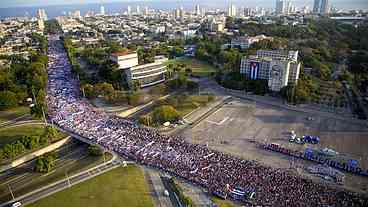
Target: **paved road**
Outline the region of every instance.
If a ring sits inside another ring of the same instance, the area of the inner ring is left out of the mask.
[[[147,179],[149,184],[153,191],[153,198],[155,199],[156,203],[156,205],[154,206],[161,207],[174,207],[174,206],[171,201],[170,198],[164,195],[164,192],[166,189],[162,182],[160,174],[160,172],[156,170],[147,167],[143,167],[143,168],[145,172],[146,179]]]
[[[97,166],[69,177],[69,179],[64,179],[41,188],[26,194],[17,198],[13,201],[5,202],[7,203],[0,204],[0,207],[6,206],[16,201],[20,201],[23,205],[32,203],[38,200],[47,196],[65,189],[69,187],[82,182],[89,179],[106,172],[121,165],[122,162],[119,160],[118,156],[114,154],[112,159],[110,161],[101,164]],[[130,162],[126,164],[132,164]]]
[[[218,96],[226,96],[226,95],[241,99],[250,101],[267,106],[270,106],[276,108],[297,112],[305,113],[312,116],[317,114],[318,116],[335,119],[348,122],[354,124],[361,124],[368,128],[368,122],[366,121],[348,118],[336,114],[310,109],[294,106],[286,105],[280,100],[274,100],[270,98],[260,96],[252,95],[248,95],[244,94],[244,91],[239,91],[227,89],[224,88],[218,84],[213,80],[206,79],[201,81],[200,83],[202,87],[207,89],[213,93]]]

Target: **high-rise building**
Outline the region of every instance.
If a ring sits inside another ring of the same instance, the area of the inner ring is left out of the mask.
[[[100,8],[100,13],[101,15],[105,15],[105,9],[103,5],[101,5]]]
[[[183,7],[180,7],[179,14],[180,18],[183,19],[184,17],[185,12]]]
[[[165,81],[165,73],[167,72],[165,64],[162,63],[167,60],[167,58],[159,57],[155,57],[155,61],[156,62],[142,65],[139,65],[138,56],[137,52],[131,52],[117,52],[112,54],[110,58],[112,61],[118,64],[118,69],[124,71],[129,86],[133,86],[134,82],[139,82],[140,87],[146,87],[154,85],[161,83]]]
[[[149,15],[149,9],[146,5],[144,8],[144,14],[145,16]]]
[[[47,21],[47,15],[44,9],[39,9],[37,13],[37,15],[38,19],[42,19],[43,21]]]
[[[140,6],[138,4],[136,7],[136,14],[140,14]]]
[[[195,10],[195,15],[200,16],[201,14],[201,12],[200,5],[196,5]]]
[[[131,6],[128,6],[127,9],[127,14],[130,15],[131,15]]]
[[[234,4],[230,4],[228,8],[228,16],[231,17],[235,17],[237,12],[236,6]]]
[[[298,51],[274,51],[258,50],[256,56],[252,56],[246,57],[241,60],[240,73],[245,75],[248,79],[257,80],[259,79],[268,81],[268,86],[271,91],[280,91],[281,89],[289,84],[296,84],[299,78],[301,64],[298,61]]]
[[[291,13],[292,7],[293,7],[291,1],[289,0],[276,0],[276,10],[275,8],[276,14],[281,15],[286,15],[290,13]]]
[[[320,14],[328,14],[330,10],[329,1],[330,0],[315,0],[314,2],[313,13]]]
[[[176,8],[174,12],[175,19],[179,19],[180,17],[180,9]]]

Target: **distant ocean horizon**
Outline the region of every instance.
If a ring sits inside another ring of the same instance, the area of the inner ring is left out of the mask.
[[[103,5],[107,14],[120,13],[126,11],[127,7],[131,6],[133,12],[138,4],[141,8],[141,10],[146,6],[153,9],[170,10],[183,6],[186,10],[190,11],[194,10],[194,6],[198,4],[205,8],[210,9],[218,8],[222,9],[227,7],[229,1],[213,0],[204,0],[200,1],[196,0],[192,0],[172,1],[165,0],[161,1],[143,1],[121,2],[104,3]],[[38,8],[44,8],[49,18],[53,18],[64,15],[76,10],[80,10],[82,15],[85,15],[88,11],[99,12],[101,4],[93,3],[88,4],[80,4],[58,5],[41,6],[21,7],[0,8],[0,18],[27,16],[35,18]],[[330,0],[331,5],[339,9],[359,9],[368,10],[368,0]],[[249,7],[251,8],[260,7],[268,9],[273,9],[275,6],[275,0],[234,0],[232,1],[238,8],[245,7]],[[313,0],[293,0],[294,4],[298,7],[309,6],[309,8],[313,8]]]

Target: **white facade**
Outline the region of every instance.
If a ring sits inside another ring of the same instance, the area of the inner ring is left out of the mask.
[[[328,14],[330,10],[329,1],[330,0],[315,0],[314,3],[313,11],[314,13],[323,14]]]
[[[138,55],[135,51],[135,53],[126,53],[122,52],[124,53],[113,53],[110,59],[119,65],[119,69],[127,69],[138,65]]]
[[[100,13],[101,15],[105,15],[105,10],[104,6],[100,6]]]
[[[235,5],[231,4],[230,4],[228,8],[228,16],[231,17],[235,17],[237,13],[237,10]]]
[[[301,64],[297,60],[298,51],[271,51],[259,50],[256,56],[251,56],[247,58],[242,58],[240,69],[240,73],[245,75],[248,79],[262,79],[268,81],[268,86],[271,91],[280,91],[281,89],[289,84],[296,84],[300,74],[300,70]]]
[[[115,53],[111,55],[111,60],[118,64],[120,69],[124,70],[125,76],[126,74],[127,81],[130,86],[132,85],[134,81],[138,81],[141,87],[146,87],[154,85],[165,81],[165,73],[167,72],[166,67],[163,63],[168,59],[163,56],[156,56],[154,63],[145,64],[143,65],[139,65],[138,60],[138,56],[136,52],[132,53],[122,52],[120,53]]]
[[[167,72],[166,67],[161,61],[160,61],[152,63],[136,66],[126,70],[127,79],[130,84],[134,81],[138,81],[139,82],[141,87],[146,87],[154,85],[165,81],[165,73]]]

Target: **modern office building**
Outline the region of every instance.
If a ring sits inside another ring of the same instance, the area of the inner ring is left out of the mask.
[[[298,61],[298,51],[273,51],[259,50],[255,56],[244,57],[241,62],[240,73],[245,75],[248,78],[254,80],[260,79],[267,80],[268,82],[269,89],[276,92],[280,91],[283,87],[289,84],[296,84],[299,78],[301,64]]]
[[[131,86],[134,81],[138,81],[141,87],[146,87],[154,85],[165,81],[165,73],[167,72],[166,67],[163,63],[168,59],[166,57],[160,56],[155,57],[155,62],[147,64],[139,65],[138,60],[138,54],[135,52],[121,52],[117,53],[113,53],[110,59],[119,65],[119,69],[124,70],[128,84]]]
[[[330,0],[315,0],[314,2],[313,13],[320,14],[328,14],[330,10],[329,1]]]

